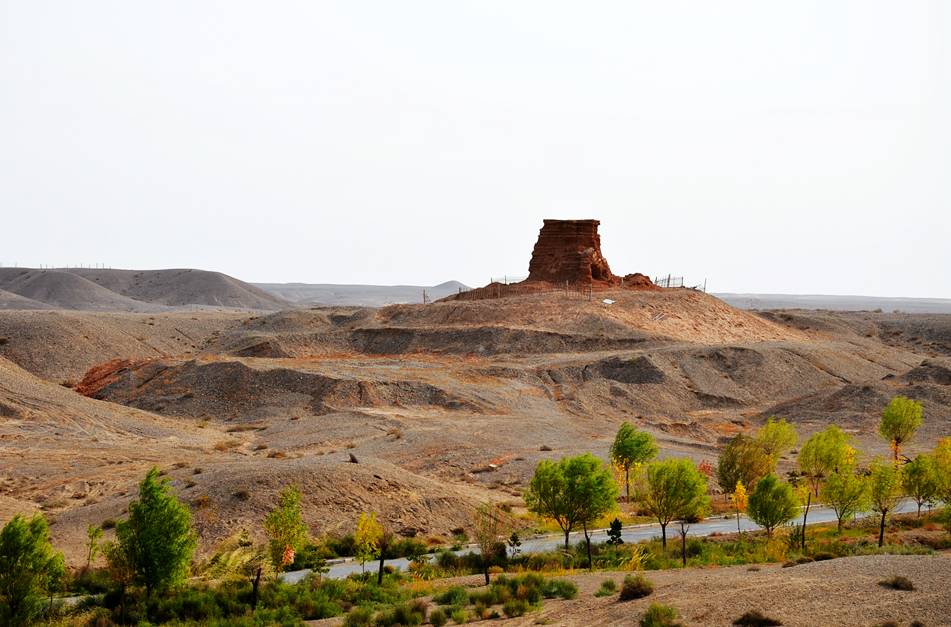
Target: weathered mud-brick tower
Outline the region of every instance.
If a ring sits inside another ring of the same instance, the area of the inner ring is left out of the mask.
[[[578,220],[563,220],[545,219],[534,247],[530,264],[528,281],[542,281],[559,284],[566,282],[577,284],[617,285],[621,280],[611,272],[608,263],[601,253],[600,240],[598,232],[599,221],[594,219]]]

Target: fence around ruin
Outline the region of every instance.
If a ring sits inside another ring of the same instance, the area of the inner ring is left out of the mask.
[[[684,277],[682,276],[677,277],[668,274],[667,276],[655,277],[653,283],[660,287],[669,288],[684,287]]]
[[[533,283],[529,284],[514,283],[508,284],[495,282],[481,288],[460,289],[454,299],[459,300],[474,300],[495,299],[516,296],[542,294],[561,294],[568,297],[591,300],[593,292],[592,285],[588,283],[577,283],[567,282],[563,285]]]

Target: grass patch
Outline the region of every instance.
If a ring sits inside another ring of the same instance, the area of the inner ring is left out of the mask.
[[[675,608],[665,605],[655,603],[650,605],[645,613],[641,618],[639,622],[640,627],[678,627],[681,625],[677,621],[679,615]]]

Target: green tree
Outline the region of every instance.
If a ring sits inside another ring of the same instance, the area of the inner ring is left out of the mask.
[[[379,548],[379,544],[384,534],[384,527],[377,521],[375,513],[372,512],[368,514],[361,513],[355,532],[354,537],[356,548],[356,557],[361,564],[362,571],[365,572],[365,563],[373,559],[377,555]]]
[[[555,462],[544,460],[539,463],[524,497],[529,511],[555,521],[564,533],[565,547],[569,547],[569,533],[580,525],[584,528],[590,550],[590,540],[587,536],[587,527],[601,516],[614,508],[617,497],[617,487],[610,473],[601,460],[589,453],[574,457],[567,457]]]
[[[295,486],[288,486],[283,489],[279,497],[277,506],[267,515],[264,521],[264,527],[268,540],[270,556],[274,570],[278,573],[282,572],[285,567],[293,563],[295,554],[303,548],[308,541],[308,529],[303,520],[301,505],[301,494]]]
[[[935,459],[928,455],[920,454],[902,468],[902,480],[904,492],[913,498],[917,505],[917,516],[920,517],[922,505],[933,502],[937,497],[939,490],[939,482]]]
[[[611,448],[610,453],[612,460],[623,468],[625,473],[625,499],[630,502],[630,469],[640,464],[646,463],[653,459],[658,454],[658,448],[652,435],[646,432],[638,430],[628,422],[624,422],[620,427]]]
[[[828,475],[837,469],[845,469],[853,464],[855,451],[849,444],[849,438],[837,425],[831,425],[824,430],[813,434],[802,447],[798,456],[798,465],[802,475],[808,483],[810,489],[807,493],[803,516],[801,540],[801,549],[805,552],[806,542],[807,518],[810,510],[813,495],[818,495],[823,481]]]
[[[936,447],[932,456],[936,473],[937,498],[941,500],[945,505],[944,514],[947,525],[948,532],[951,533],[951,437],[946,437],[941,440]]]
[[[63,555],[53,550],[50,540],[47,522],[41,514],[37,514],[28,520],[18,513],[0,531],[0,624],[7,625],[31,624],[41,614],[45,596],[58,588],[65,574]]]
[[[887,514],[896,506],[901,496],[902,481],[900,468],[892,463],[876,460],[871,464],[869,480],[872,510],[880,515],[880,524],[878,546],[882,548],[884,541],[884,534]]]
[[[799,504],[792,487],[788,483],[781,481],[771,473],[759,481],[749,498],[748,513],[751,519],[766,530],[768,537],[772,537],[772,533],[775,528],[791,520],[797,513]]]
[[[775,464],[764,443],[757,439],[743,434],[738,434],[727,443],[718,460],[717,473],[717,480],[722,490],[726,493],[732,493],[737,483],[741,482],[750,490],[759,479],[772,472]]]
[[[893,458],[896,463],[900,459],[900,448],[913,437],[923,422],[923,407],[919,402],[900,395],[893,398],[885,408],[879,426],[879,433],[891,446],[893,453]]]
[[[155,591],[165,589],[179,583],[186,577],[196,545],[196,536],[192,529],[190,511],[171,493],[167,478],[161,477],[158,468],[153,467],[139,486],[139,499],[129,504],[129,518],[116,524],[116,537],[135,574],[136,581],[144,586],[149,597]]]
[[[755,439],[762,444],[766,454],[770,457],[772,464],[771,472],[773,471],[780,458],[797,444],[799,438],[795,428],[784,419],[777,420],[776,417],[772,417],[756,432]]]
[[[868,509],[870,505],[869,498],[869,482],[867,477],[856,474],[851,468],[847,467],[833,472],[828,475],[822,485],[820,492],[822,500],[832,508],[836,515],[838,532],[841,533],[844,521],[852,519],[855,515]]]
[[[640,497],[645,507],[658,522],[662,529],[662,546],[666,551],[666,528],[672,520],[690,521],[708,500],[706,496],[707,487],[706,478],[690,459],[668,459],[648,464],[645,483]]]
[[[607,544],[617,546],[624,543],[622,536],[623,528],[621,521],[616,516],[610,524],[607,533],[608,537]]]
[[[87,570],[89,569],[100,551],[100,545],[99,543],[103,535],[103,529],[98,525],[89,524],[87,527],[87,558],[85,568]]]

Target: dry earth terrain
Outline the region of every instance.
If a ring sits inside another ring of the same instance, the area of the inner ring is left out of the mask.
[[[596,598],[595,593],[603,581],[611,578],[619,589],[627,572],[600,572],[563,576],[578,585],[578,597],[573,600],[545,600],[542,609],[519,618],[482,621],[475,624],[499,624],[515,627],[543,624],[565,627],[594,627],[636,624],[651,603],[673,606],[679,613],[679,623],[692,627],[729,625],[745,612],[754,611],[780,621],[785,627],[857,627],[889,624],[908,625],[915,621],[930,627],[951,626],[951,556],[946,553],[930,556],[870,555],[815,562],[784,568],[778,564],[713,568],[693,568],[643,572],[654,585],[654,591],[649,597],[620,603],[617,594]],[[896,576],[904,576],[913,582],[915,591],[901,591],[882,587],[878,582]],[[482,578],[475,576],[440,582],[446,584],[481,586]],[[310,623],[327,627],[343,624],[340,617]]]
[[[376,510],[396,532],[442,538],[468,523],[473,506],[488,497],[517,504],[537,461],[590,450],[604,457],[619,423],[626,419],[655,434],[665,454],[713,460],[725,440],[775,414],[791,420],[804,435],[837,421],[872,455],[887,452],[874,433],[878,415],[890,396],[903,393],[924,402],[927,421],[908,451],[924,450],[951,431],[951,316],[791,311],[761,313],[737,310],[711,296],[685,289],[650,291],[608,289],[589,300],[557,293],[380,308],[344,307],[287,310],[273,313],[228,311],[121,313],[58,311],[0,311],[0,515],[40,509],[52,519],[54,539],[76,564],[86,523],[121,517],[146,467],[160,465],[195,511],[203,552],[242,526],[260,532],[260,522],[284,484],[297,483],[305,495],[305,516],[315,534],[351,529],[361,511]]]

